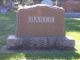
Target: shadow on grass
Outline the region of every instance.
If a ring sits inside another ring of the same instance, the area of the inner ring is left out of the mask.
[[[75,19],[73,18],[69,19],[71,18],[67,19],[69,18],[65,19],[66,24],[65,22],[66,30],[67,31],[80,31],[80,18]]]
[[[26,59],[35,60],[41,59],[39,60],[43,59],[46,60],[44,59],[56,60],[54,59],[59,60],[80,60],[80,54],[74,51],[64,51],[58,50],[48,51],[50,50],[44,51],[40,51],[36,50],[38,51],[35,50],[33,51],[27,51],[24,53],[0,53],[0,60],[19,60],[24,59],[28,60]]]
[[[0,12],[0,21],[7,21],[16,20],[16,13],[12,12],[8,12],[7,14],[1,14]]]
[[[9,35],[14,34],[15,34],[15,30],[16,22],[14,21],[8,21],[4,20],[6,21],[2,20],[4,21],[0,20],[0,48],[4,45],[6,44],[6,40]]]
[[[53,60],[58,59],[62,59],[60,60],[64,59],[68,60],[75,59],[80,59],[80,54],[79,54],[74,51],[62,51],[56,50],[58,51],[54,50],[52,51],[38,51],[27,53],[25,55],[26,59],[53,59],[51,60],[55,59]]]

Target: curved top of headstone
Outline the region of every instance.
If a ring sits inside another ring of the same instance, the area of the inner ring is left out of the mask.
[[[54,9],[59,9],[64,10],[62,7],[49,5],[47,4],[35,4],[37,5],[27,6],[19,6],[19,9],[18,10],[24,9],[28,9],[38,7],[46,7]]]
[[[64,9],[62,7],[54,6],[43,4],[36,4],[38,5],[27,6],[21,7],[18,12],[17,15],[17,27],[16,32],[17,36],[64,36],[65,35],[64,22]]]

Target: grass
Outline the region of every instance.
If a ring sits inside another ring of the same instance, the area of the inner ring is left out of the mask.
[[[25,53],[0,53],[0,60],[14,60],[29,59],[35,59],[33,60],[38,59],[45,59],[43,60],[47,59],[51,60],[49,59],[54,60],[80,60],[80,46],[79,48],[80,44],[80,43],[77,43],[76,46],[77,50],[73,51],[63,51],[59,50],[49,51],[28,51]],[[9,13],[5,15],[4,14],[0,14],[0,48],[4,45],[6,44],[6,40],[8,35],[15,34],[16,19],[15,13],[11,12],[13,13]],[[80,40],[80,18],[66,18],[65,21],[66,30],[65,28],[66,32],[66,35],[71,37],[75,39],[73,40],[78,40],[76,41]]]
[[[1,14],[0,12],[0,21],[7,20],[9,20],[12,21],[17,19],[14,17],[16,17],[14,12],[9,12],[6,14]]]
[[[68,18],[66,19],[65,19],[66,31],[66,35],[71,37],[75,40],[80,40],[80,36],[79,38],[80,34],[80,18]]]
[[[5,54],[5,53],[0,55],[0,59],[3,60],[15,60],[20,59],[18,60],[23,59],[35,59],[33,60],[38,59],[49,59],[56,60],[54,59],[59,60],[61,60],[59,59],[64,60],[76,60],[74,59],[79,60],[80,59],[80,55],[79,52],[75,51],[76,52],[72,51],[59,51],[53,50],[55,51],[28,51],[25,53],[13,53]],[[6,58],[3,58],[4,57]]]
[[[15,34],[15,30],[16,22],[16,18],[15,13],[11,12],[13,13],[9,13],[4,15],[5,14],[0,14],[0,46],[4,45],[5,44],[5,40],[6,40],[8,35],[13,34]]]

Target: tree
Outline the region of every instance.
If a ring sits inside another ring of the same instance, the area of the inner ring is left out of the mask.
[[[3,0],[0,0],[0,6],[4,5],[3,4]]]
[[[33,0],[34,4],[39,4],[42,3],[40,2],[44,0]]]
[[[61,6],[62,6],[64,0],[51,0],[56,2],[56,5]]]
[[[57,6],[60,0],[53,0],[52,1],[54,2],[55,1],[56,3]]]
[[[19,0],[20,2],[20,4],[27,4],[25,3],[29,0]]]

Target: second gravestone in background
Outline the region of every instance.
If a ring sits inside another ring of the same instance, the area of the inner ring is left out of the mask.
[[[66,47],[73,48],[74,46],[74,42],[73,40],[69,40],[69,39],[65,37],[64,22],[64,9],[56,6],[43,5],[39,4],[40,5],[34,5],[29,7],[28,5],[28,7],[24,7],[20,9],[19,10],[17,14],[17,18],[16,31],[16,36],[11,36],[9,37],[7,42],[9,43],[7,44],[9,48],[15,48],[15,46],[17,50],[17,48],[20,49],[18,48],[25,49],[39,49],[44,48],[42,49],[48,48],[52,48],[57,47],[55,48],[59,47],[58,48]]]

